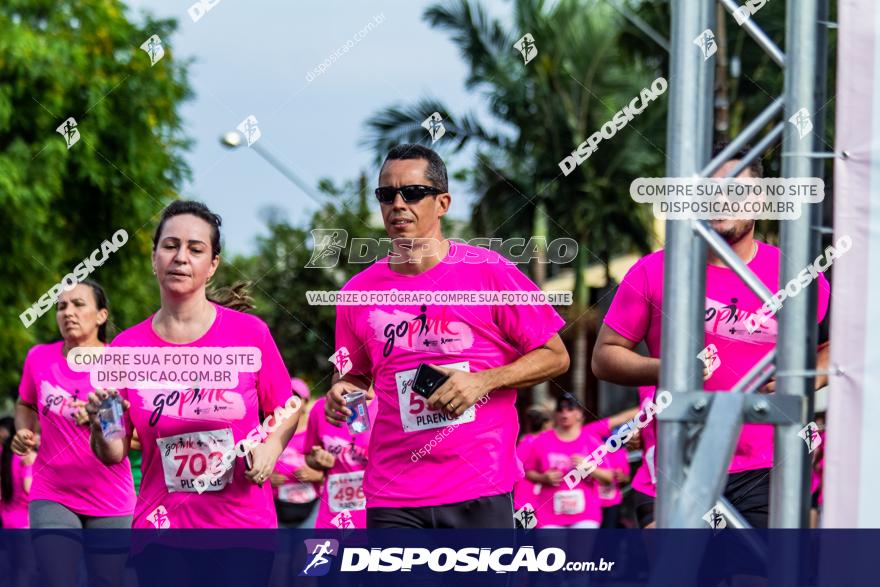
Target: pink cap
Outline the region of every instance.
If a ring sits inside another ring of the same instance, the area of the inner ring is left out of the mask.
[[[292,378],[291,381],[292,389],[293,393],[303,399],[310,399],[310,392],[308,386],[302,379],[298,378]]]

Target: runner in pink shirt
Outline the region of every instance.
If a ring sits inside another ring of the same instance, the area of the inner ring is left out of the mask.
[[[524,463],[530,445],[539,434],[552,427],[553,423],[548,411],[543,407],[530,407],[526,414],[526,420],[528,433],[522,435],[517,445],[517,458]],[[516,482],[513,495],[514,509],[518,510],[535,500],[535,496],[541,489],[525,477]]]
[[[625,446],[615,451],[609,451],[605,458],[599,466],[612,472],[614,477],[611,482],[599,482],[597,489],[602,510],[602,528],[617,528],[619,523],[619,515],[620,505],[623,499],[622,485],[630,481],[630,468],[627,449]],[[622,429],[626,426],[636,427],[625,423],[618,430]],[[591,446],[591,452],[599,445]],[[599,442],[605,442],[604,438]]]
[[[112,527],[129,528],[135,499],[130,468],[127,460],[108,468],[96,458],[89,447],[89,432],[83,421],[85,401],[92,390],[88,375],[75,372],[67,366],[66,355],[70,349],[78,347],[101,347],[106,341],[107,301],[103,290],[95,282],[84,282],[60,294],[56,314],[63,341],[35,346],[27,355],[19,388],[19,398],[16,410],[16,435],[12,447],[19,455],[27,455],[35,445],[34,433],[38,422],[41,433],[41,443],[34,467],[34,481],[31,493],[31,524],[33,528],[90,527],[94,518],[115,518]]]
[[[28,505],[33,478],[32,471],[37,451],[32,451],[23,457],[13,453],[11,447],[12,435],[0,447],[0,526],[4,529],[25,529],[29,527]]]
[[[40,445],[33,468],[33,482],[29,496],[29,524],[32,529],[130,529],[135,499],[130,464],[124,459],[109,468],[96,458],[89,446],[89,434],[84,406],[89,393],[94,390],[87,374],[75,372],[68,366],[67,357],[74,349],[102,348],[107,341],[108,300],[101,286],[88,279],[59,294],[56,309],[56,320],[63,340],[33,347],[25,359],[16,409],[16,433],[11,450],[26,457]],[[69,535],[40,534],[34,539],[35,553],[45,580],[50,585],[66,584],[75,573],[84,547],[90,581],[99,584],[115,584],[121,576],[125,562],[125,546],[98,533],[91,533],[84,545]],[[58,557],[61,549],[72,556]]]
[[[584,424],[584,413],[573,395],[566,393],[556,403],[554,428],[541,433],[530,443],[523,462],[526,478],[541,488],[533,503],[538,528],[598,528],[602,519],[601,505],[598,491],[598,482],[614,482],[615,475],[614,470],[600,467],[572,488],[563,482],[564,475],[572,470],[597,447],[601,444],[612,428],[623,423],[636,414],[634,409],[619,413],[614,416]]]
[[[258,318],[225,306],[250,307],[239,286],[223,293],[217,304],[210,300],[205,287],[220,263],[220,218],[201,203],[177,200],[164,209],[153,239],[152,265],[160,286],[161,309],[146,320],[122,332],[113,342],[113,351],[135,353],[142,347],[157,347],[154,351],[141,350],[142,363],[161,352],[181,360],[203,347],[230,347],[230,351],[219,350],[220,365],[236,365],[226,370],[235,374],[223,384],[167,389],[151,385],[143,375],[145,383],[90,394],[91,440],[96,456],[109,465],[124,461],[134,429],[143,448],[142,463],[143,476],[134,514],[133,528],[274,528],[278,526],[268,478],[298,424],[300,400],[292,397],[290,377],[267,325]],[[193,568],[203,572],[199,581],[208,584],[245,576],[239,562],[216,553],[197,551],[191,543],[183,544]],[[97,414],[103,400],[119,393],[125,400],[126,436],[110,440],[104,437]],[[148,550],[166,548],[151,544],[137,564],[141,584],[169,584],[174,570],[149,563]],[[251,584],[265,583],[271,570],[272,552],[255,550],[246,575]],[[245,368],[239,360],[244,347],[247,358],[256,355],[258,368]],[[240,446],[247,458],[236,458]],[[260,412],[268,415],[261,424]],[[250,449],[246,439],[255,441]]]
[[[301,379],[293,378],[291,382],[294,393],[303,400],[302,414],[296,431],[287,446],[281,453],[271,477],[276,509],[278,515],[279,527],[295,528],[300,527],[304,528],[313,526],[313,517],[318,500],[318,496],[324,477],[322,470],[307,465],[305,444],[307,436],[307,426],[314,405],[310,405],[310,396],[308,388]]]
[[[366,528],[366,502],[363,483],[372,428],[353,436],[347,426],[336,426],[329,424],[324,416],[325,398],[319,398],[310,414],[305,443],[306,461],[311,467],[323,469],[325,475],[315,528]],[[376,421],[378,403],[373,394],[368,396],[367,411],[371,424]]]
[[[623,385],[641,385],[642,401],[652,396],[659,377],[664,255],[662,249],[643,258],[630,269],[618,289],[599,334],[593,357],[593,370],[597,377]],[[729,391],[749,369],[775,347],[777,326],[774,318],[750,334],[747,328],[751,317],[760,315],[761,301],[710,249],[706,272],[705,345],[715,344],[720,364],[704,383],[705,391]],[[768,520],[769,491],[769,471],[773,463],[773,427],[768,425],[744,424],[730,467],[725,495],[754,527],[766,527]],[[772,293],[784,285],[779,282],[780,249],[754,239],[754,220],[714,220],[711,224]],[[656,423],[653,419],[648,427],[642,429],[645,459],[633,482],[639,523],[644,526],[652,524],[656,472],[651,443]],[[819,273],[817,319],[821,322],[828,308],[830,288],[823,274]],[[740,177],[761,177],[760,160],[756,160]],[[633,348],[644,339],[651,357],[642,357]],[[817,354],[819,369],[827,363],[828,351],[826,347]],[[723,176],[738,162],[734,159],[723,165],[715,175]],[[762,391],[775,390],[775,383],[772,379]],[[823,385],[826,376],[819,376],[817,386]]]
[[[516,388],[530,386],[560,374],[568,368],[568,355],[557,332],[565,323],[550,305],[469,305],[418,303],[390,299],[375,305],[337,305],[336,348],[350,353],[351,368],[329,391],[324,409],[329,420],[341,425],[350,413],[342,401],[345,393],[374,386],[379,406],[371,437],[370,455],[364,480],[368,527],[513,527],[512,488],[522,474],[514,449],[519,427],[515,408]],[[514,265],[493,251],[444,240],[440,224],[451,203],[445,164],[434,151],[419,145],[400,145],[390,151],[381,169],[376,194],[394,253],[353,277],[343,289],[348,292],[361,291],[537,291],[537,287]],[[450,378],[425,399],[410,388],[417,368],[423,363],[437,366]]]

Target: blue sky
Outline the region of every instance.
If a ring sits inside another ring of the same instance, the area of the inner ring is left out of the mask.
[[[162,41],[179,58],[195,58],[189,76],[196,97],[181,108],[186,132],[196,143],[186,155],[194,179],[183,187],[183,196],[202,200],[223,217],[226,250],[237,254],[254,252],[256,235],[265,231],[259,210],[271,206],[284,210],[289,221],[301,225],[318,206],[254,152],[244,148],[230,150],[220,145],[219,137],[252,114],[257,118],[262,135],[259,142],[313,187],[323,176],[339,181],[354,178],[364,169],[373,184],[377,175],[370,152],[359,144],[365,136],[365,121],[381,108],[396,103],[409,103],[421,97],[435,95],[443,99],[454,113],[472,110],[484,113],[481,97],[464,89],[467,68],[446,33],[430,29],[421,17],[429,2],[394,0],[356,1],[350,0],[255,0],[220,0],[195,23],[187,13],[190,0],[129,0],[132,18],[138,19],[141,10],[180,22],[176,36]],[[384,18],[324,73],[308,83],[306,75],[381,14]],[[453,183],[453,217],[468,218],[472,199],[463,185]],[[506,20],[511,10],[504,0],[484,0],[492,13]]]

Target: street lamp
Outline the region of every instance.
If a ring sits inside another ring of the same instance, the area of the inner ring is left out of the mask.
[[[314,201],[320,205],[324,204],[320,196],[304,181],[292,170],[261,145],[255,142],[248,147],[256,152],[271,165]],[[241,133],[237,131],[230,131],[223,134],[220,138],[220,144],[227,148],[234,149],[241,147],[244,141]]]

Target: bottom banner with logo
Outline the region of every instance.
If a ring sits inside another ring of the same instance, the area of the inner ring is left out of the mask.
[[[170,530],[148,531],[92,530],[0,530],[0,586],[65,584],[76,585],[108,584],[168,587],[176,585],[196,586],[329,585],[555,585],[714,585],[753,581],[774,585],[876,585],[875,553],[880,552],[880,530],[406,530],[350,530]]]

